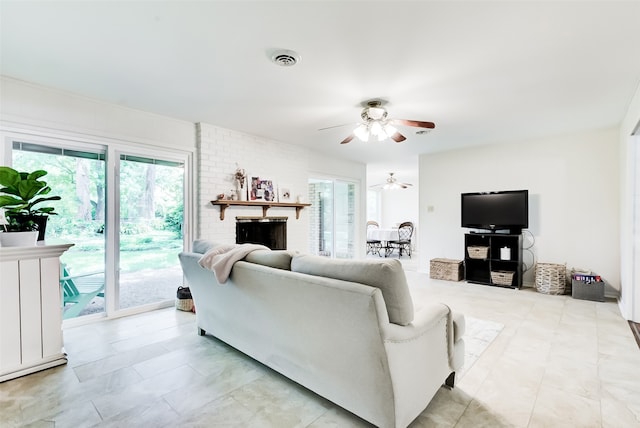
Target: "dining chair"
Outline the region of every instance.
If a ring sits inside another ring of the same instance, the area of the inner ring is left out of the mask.
[[[414,229],[414,226],[412,222],[402,222],[398,228],[398,240],[392,240],[388,242],[389,249],[387,255],[391,254],[395,248],[398,250],[399,257],[402,257],[404,251],[411,259],[411,241]]]
[[[375,221],[367,221],[367,233],[366,250],[366,254],[376,254],[380,256],[380,252],[382,248],[382,244],[380,240],[374,239],[369,239],[369,231],[372,229],[379,229],[379,224]]]

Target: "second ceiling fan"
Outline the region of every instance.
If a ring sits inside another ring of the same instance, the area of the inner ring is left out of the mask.
[[[340,144],[346,144],[350,142],[356,137],[363,141],[367,141],[371,137],[375,137],[380,141],[389,138],[398,143],[407,139],[394,126],[405,126],[429,129],[435,128],[435,124],[431,122],[403,119],[396,119],[388,118],[388,113],[382,100],[377,99],[364,102],[364,107],[361,113],[362,122],[355,128],[351,135],[347,136]]]
[[[386,178],[386,182],[370,186],[370,188],[381,188],[386,190],[389,189],[393,190],[394,189],[405,189],[409,187],[414,186],[410,183],[398,182],[394,176],[394,172],[388,172],[389,176]]]

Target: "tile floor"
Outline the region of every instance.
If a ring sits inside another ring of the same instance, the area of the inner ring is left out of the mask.
[[[163,426],[198,427],[367,427],[367,423],[244,356],[210,336],[197,336],[194,314],[166,309],[145,314],[66,329],[64,333],[69,360],[68,364],[0,384],[0,427],[71,427],[110,426],[116,427]],[[471,317],[502,323],[505,327],[452,390],[441,388],[427,408],[410,426],[416,427],[640,427],[640,353],[626,321],[621,319],[616,302],[599,303],[537,293],[531,289],[515,290],[429,279],[426,274],[406,269],[416,299],[440,300]]]

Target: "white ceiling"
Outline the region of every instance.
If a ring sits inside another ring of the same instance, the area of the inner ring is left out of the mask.
[[[195,122],[204,122],[288,143],[301,144],[332,155],[369,163],[373,182],[383,182],[387,172],[394,171],[400,181],[413,181],[418,154],[497,142],[521,142],[546,136],[605,128],[619,124],[640,81],[640,1],[530,1],[444,1],[237,2],[192,1],[0,1],[1,74],[130,107]],[[359,122],[362,102],[375,97],[388,100],[389,117],[436,122],[435,130],[424,136],[415,135],[416,128],[401,128],[408,141],[338,144],[352,131],[352,125],[319,131],[322,127]],[[278,67],[269,61],[272,51],[280,48],[296,50],[303,58],[296,67]]]

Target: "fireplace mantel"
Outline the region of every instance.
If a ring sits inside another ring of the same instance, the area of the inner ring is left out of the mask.
[[[224,220],[224,214],[226,209],[230,206],[258,206],[262,207],[263,213],[263,217],[267,217],[267,209],[274,207],[288,207],[296,209],[296,219],[299,219],[299,214],[302,209],[311,205],[307,203],[289,203],[279,202],[257,201],[244,201],[222,200],[214,200],[216,201],[211,201],[212,205],[218,205],[220,208],[220,220]]]

